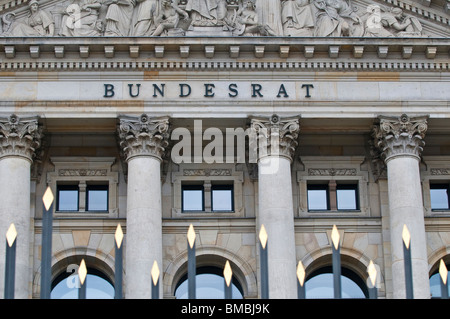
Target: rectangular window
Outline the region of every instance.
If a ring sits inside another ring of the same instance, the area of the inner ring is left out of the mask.
[[[308,210],[312,211],[317,210],[329,210],[328,189],[328,185],[326,184],[308,184],[307,189]]]
[[[78,211],[79,207],[79,189],[77,185],[57,185],[57,204],[56,211]]]
[[[430,184],[430,191],[431,209],[434,210],[449,210],[450,208],[450,190],[450,185],[448,184]]]
[[[86,205],[87,211],[108,211],[108,189],[109,189],[108,185],[88,185],[86,189]]]
[[[358,189],[357,184],[337,184],[336,191],[337,206],[337,210],[359,210],[358,195]]]
[[[184,212],[204,211],[204,189],[202,185],[182,185],[182,211]]]
[[[213,185],[211,188],[211,199],[212,211],[230,212],[234,211],[234,202],[233,185]]]
[[[338,181],[332,180],[325,184],[307,184],[307,195],[308,211],[340,211],[359,210],[359,204],[358,185],[353,183],[338,183]]]

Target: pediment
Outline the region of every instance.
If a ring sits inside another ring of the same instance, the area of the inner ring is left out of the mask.
[[[31,13],[31,4],[37,0],[24,1],[20,0],[4,0],[0,2],[1,28],[1,37],[34,37],[38,36],[51,37],[142,37],[155,36],[222,37],[270,36],[293,37],[345,37],[450,38],[450,12],[446,7],[449,1],[441,0],[284,0],[179,0],[175,7],[168,2],[166,7],[161,0],[39,0],[37,13]]]

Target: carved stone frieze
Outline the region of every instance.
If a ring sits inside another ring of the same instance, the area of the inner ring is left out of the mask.
[[[231,176],[232,174],[231,169],[184,169],[183,171],[183,175],[186,176]]]
[[[410,117],[404,114],[399,117],[379,117],[379,123],[373,126],[373,131],[374,145],[380,153],[380,157],[386,161],[395,156],[415,156],[419,159],[425,143],[423,139],[427,130],[427,117],[423,116],[419,117]]]
[[[356,176],[357,172],[357,170],[353,168],[337,168],[339,169],[332,168],[328,168],[324,169],[320,168],[312,168],[308,169],[308,175],[313,176]]]
[[[430,174],[433,175],[450,175],[450,169],[446,168],[431,168],[430,170]]]
[[[297,141],[300,130],[299,119],[297,118],[282,119],[277,115],[272,115],[270,119],[252,119],[251,124],[249,148],[250,156],[253,154],[254,157],[259,159],[265,156],[283,156],[292,161],[298,143]]]
[[[169,143],[169,121],[168,117],[151,119],[147,114],[143,114],[139,117],[124,117],[120,118],[120,123],[118,127],[119,144],[122,152],[127,161],[134,156],[144,155],[156,157],[161,160],[164,156]]]
[[[106,176],[108,172],[106,169],[61,169],[57,172],[59,176]]]
[[[20,118],[14,114],[7,118],[0,118],[0,158],[8,156],[20,156],[25,158],[32,162],[36,154],[36,150],[40,148],[42,136],[42,127],[38,125],[38,120],[36,117],[32,118]]]
[[[311,36],[328,37],[426,37],[421,23],[416,16],[407,14],[400,6],[384,6],[377,4],[357,7],[349,0],[270,0],[265,1],[255,0],[87,0],[67,0],[56,3],[30,0],[26,13],[23,8],[7,12],[0,18],[0,32],[2,36],[21,37],[37,36],[90,37],[100,36],[117,37],[136,36],[140,37],[157,36],[280,36],[307,37]]]

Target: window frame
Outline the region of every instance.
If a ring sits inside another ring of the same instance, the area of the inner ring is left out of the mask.
[[[337,211],[360,211],[359,196],[359,190],[358,183],[354,183],[353,182],[349,183],[338,183],[336,187],[336,203]],[[344,208],[345,209],[339,208],[338,191],[339,190],[354,190],[355,200],[355,204],[356,208],[352,209]]]
[[[77,184],[70,184],[59,183],[56,187],[56,212],[78,212],[80,208],[80,201],[79,196],[80,192],[79,185]],[[76,191],[77,195],[77,200],[76,207],[78,207],[74,210],[66,209],[60,209],[61,199],[60,191]]]
[[[298,208],[298,217],[310,218],[313,217],[334,217],[338,216],[347,217],[371,217],[371,210],[369,202],[369,168],[365,156],[300,156],[300,163],[302,164],[296,172],[297,177],[298,189],[297,196],[294,196],[294,203]],[[312,184],[329,184],[329,192],[335,192],[338,185],[352,184],[357,185],[357,192],[356,197],[358,209],[337,209],[337,197],[333,203],[329,198],[331,210],[310,210],[308,200],[308,185]]]
[[[322,181],[319,183],[307,183],[307,206],[309,212],[349,212],[347,211],[360,212],[358,182],[348,181],[338,183],[334,180],[330,181]],[[325,191],[326,197],[326,209],[310,209],[310,196],[309,192],[315,190],[321,190]],[[338,191],[340,190],[354,190],[354,199],[356,208],[353,209],[349,208],[339,208]]]
[[[183,213],[187,213],[204,212],[205,208],[205,200],[204,187],[203,185],[195,184],[183,184],[181,187],[181,208]],[[201,202],[202,208],[201,210],[185,210],[184,206],[185,192],[186,191],[201,191],[202,198]]]
[[[163,201],[163,215],[167,218],[189,218],[194,217],[203,218],[226,217],[234,218],[245,217],[244,196],[244,191],[243,187],[244,179],[244,173],[241,167],[234,164],[225,163],[216,165],[207,165],[195,163],[181,163],[176,170],[170,172],[173,193],[172,197],[172,201]],[[204,211],[183,211],[182,185],[195,185],[203,185],[205,189],[204,204]],[[233,185],[233,194],[232,198],[233,204],[233,211],[225,211],[221,210],[213,211],[211,205],[211,189],[218,185]]]
[[[109,210],[109,186],[107,183],[93,184],[89,183],[86,187],[85,198],[86,203],[85,208],[86,208],[86,212],[108,212]],[[106,191],[106,209],[104,210],[93,210],[89,209],[89,193],[91,190],[94,191],[98,190],[102,190]]]
[[[211,187],[211,211],[216,213],[219,212],[226,212],[230,213],[234,212],[234,185],[232,184],[213,184]],[[215,210],[214,207],[213,193],[217,190],[227,190],[231,191],[231,199],[230,197],[231,203],[231,209],[229,210],[225,210],[221,209]]]
[[[330,196],[328,183],[308,183],[307,186],[307,207],[309,212],[311,212],[330,211]],[[314,191],[316,190],[320,190],[325,191],[326,197],[326,209],[311,209],[310,206],[310,198],[309,193],[310,191]]]
[[[424,215],[427,217],[450,217],[450,209],[432,209],[431,204],[431,185],[436,184],[450,184],[450,156],[440,155],[438,156],[423,156],[422,166],[421,164],[421,169],[422,195],[423,199]]]
[[[118,183],[119,177],[118,168],[113,166],[116,162],[116,157],[92,157],[58,156],[50,158],[50,162],[54,165],[54,171],[47,171],[47,184],[42,191],[42,195],[48,185],[56,196],[54,208],[55,218],[72,218],[76,216],[88,218],[119,218],[118,187]],[[87,188],[92,185],[107,185],[108,188],[107,211],[87,211]],[[58,198],[57,189],[59,185],[77,185],[79,189],[78,206],[78,211],[58,210],[59,206],[57,202]],[[44,212],[39,210],[42,214]]]
[[[433,181],[432,183],[430,180],[430,204],[430,208],[432,212],[445,212],[450,211],[450,183],[436,182]],[[447,208],[433,208],[433,203],[431,197],[431,190],[433,189],[445,189],[447,193]]]

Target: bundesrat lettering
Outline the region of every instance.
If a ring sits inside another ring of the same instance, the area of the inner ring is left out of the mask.
[[[132,84],[131,82],[128,86],[128,92],[130,97],[134,98],[139,97],[142,89],[152,90],[154,98],[165,96],[166,88],[166,83],[153,84],[149,87],[144,88],[140,83]],[[247,88],[250,92],[252,98],[263,98],[263,85],[258,83],[251,83]],[[178,83],[178,97],[182,98],[186,98],[190,96],[193,90],[190,84],[186,83]],[[267,89],[276,94],[275,98],[288,98],[289,94],[284,84],[280,84],[278,88],[271,87]],[[216,87],[214,83],[203,83],[204,90],[203,93],[205,98],[213,98],[216,94],[215,89]],[[237,83],[230,83],[228,86],[228,97],[233,98],[237,98],[241,89]],[[115,96],[115,86],[112,84],[104,84],[104,98],[111,98]],[[305,90],[305,98],[311,98],[311,90],[315,87],[311,84],[302,84],[301,88]]]

